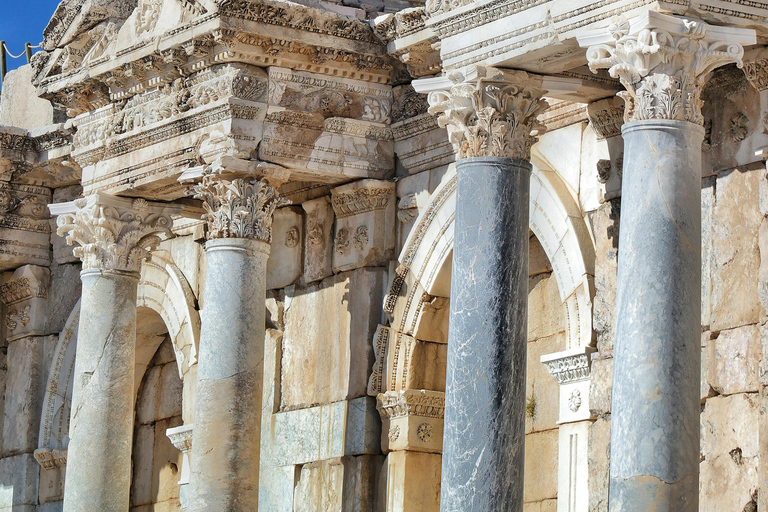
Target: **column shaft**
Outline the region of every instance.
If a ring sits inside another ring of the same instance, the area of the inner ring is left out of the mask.
[[[615,347],[611,428],[610,507],[611,512],[694,512],[698,509],[700,336],[701,228],[700,204],[702,127],[686,121],[668,120],[631,121],[622,128],[625,145],[619,251]]]
[[[136,305],[138,273],[113,271],[105,272],[90,269],[82,271],[81,278],[83,283],[74,380],[66,481],[63,510],[67,512],[95,511],[125,512],[129,507],[134,410],[135,339],[136,335]]]
[[[265,328],[266,267],[270,246],[266,242],[243,238],[219,238],[206,243],[207,269],[202,313],[194,433],[191,454],[191,489],[190,512],[223,511],[257,511],[263,361]]]
[[[457,164],[457,196],[448,351],[441,495],[441,511],[446,512],[505,511],[519,512],[523,511],[523,475],[524,461],[528,268],[529,194],[531,164],[523,160],[491,157],[461,159]]]

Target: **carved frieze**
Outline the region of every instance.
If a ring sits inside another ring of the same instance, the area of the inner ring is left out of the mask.
[[[407,450],[437,453],[442,452],[443,421],[445,405],[445,397],[443,392],[425,390],[409,389],[404,391],[380,393],[377,397],[377,408],[382,419],[382,448],[385,453],[396,450]]]
[[[529,160],[531,147],[545,128],[536,118],[547,108],[547,103],[542,99],[541,78],[519,71],[504,71],[499,69],[478,67],[476,77],[468,81],[460,72],[453,72],[449,76],[453,84],[447,92],[434,91],[429,94],[430,113],[437,114],[439,125],[448,129],[449,138],[459,158],[476,157],[502,157]]]
[[[225,238],[250,238],[271,244],[273,214],[276,208],[290,204],[290,201],[280,196],[272,186],[261,180],[239,178],[227,180],[211,173],[204,175],[200,183],[194,186],[194,196],[202,201],[206,212],[202,218],[208,223],[207,239]]]
[[[647,12],[632,20],[621,20],[611,24],[604,35],[585,36],[578,39],[582,46],[589,45],[587,56],[591,70],[608,69],[611,76],[619,79],[627,90],[618,94],[626,101],[625,120],[669,119],[686,121],[702,125],[704,120],[701,114],[701,90],[709,72],[722,65],[734,63],[741,67],[744,50],[742,44],[754,43],[754,31],[714,27],[700,21]]]
[[[46,323],[48,289],[50,280],[50,272],[48,268],[34,265],[24,265],[15,271],[10,280],[0,285],[0,300],[6,308],[5,324],[7,341],[12,341],[27,336],[46,335],[45,327]]]
[[[0,181],[0,270],[12,269],[27,263],[46,266],[50,263],[50,249],[49,244],[50,228],[46,207],[51,199],[51,190],[43,187]]]
[[[171,237],[172,216],[180,212],[180,207],[151,203],[143,199],[132,200],[98,193],[67,203],[50,204],[51,213],[57,216],[58,235],[64,237],[69,245],[77,245],[73,252],[82,262],[84,269],[138,273],[144,260],[148,259],[160,241],[158,234],[164,233]]]

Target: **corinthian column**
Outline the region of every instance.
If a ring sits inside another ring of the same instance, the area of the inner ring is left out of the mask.
[[[206,280],[202,313],[195,408],[195,425],[191,449],[190,512],[226,511],[231,512],[257,511],[263,361],[265,328],[266,266],[270,250],[272,215],[276,208],[290,202],[278,196],[274,188],[262,181],[245,179],[226,180],[208,173],[195,188],[196,197],[203,200],[206,211],[204,218],[208,224]]]
[[[742,44],[755,44],[754,31],[709,26],[701,22],[649,12],[637,18],[611,25],[609,29],[579,39],[581,46],[589,46],[587,54],[591,70],[606,68],[625,85],[625,123],[621,131],[625,142],[620,229],[612,405],[609,509],[613,512],[691,512],[698,511],[701,245],[700,225],[701,150],[704,134],[700,95],[707,75],[715,67],[735,62],[741,65]]]
[[[130,200],[99,193],[68,203],[50,205],[51,214],[57,215],[58,235],[65,236],[69,245],[78,244],[73,253],[82,260],[82,292],[70,424],[70,437],[63,510],[67,512],[90,510],[122,512],[128,510],[131,478],[131,461],[133,434],[137,287],[142,263],[160,240],[156,235],[163,232],[169,233],[172,225],[171,214],[178,213],[179,209],[150,203],[141,199]]]
[[[472,80],[458,74],[450,76],[454,83],[447,91],[429,93],[430,113],[437,114],[440,127],[446,127],[457,155],[457,192],[446,385],[441,497],[441,511],[470,512],[506,510],[520,512],[523,508],[528,268],[530,149],[536,139],[532,134],[543,130],[536,118],[545,108],[541,78],[521,72],[478,67]]]

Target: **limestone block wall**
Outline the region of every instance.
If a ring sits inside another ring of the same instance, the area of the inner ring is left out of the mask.
[[[764,243],[768,195],[765,165],[754,153],[762,145],[768,144],[765,125],[766,93],[753,88],[734,66],[715,71],[704,91],[706,139],[704,145],[701,193],[702,224],[701,415],[700,511],[751,511],[765,509],[768,492],[765,468],[764,384],[762,368],[766,342],[765,263],[768,259]],[[621,198],[616,197],[605,201],[591,214],[596,246],[595,294],[593,318],[598,350],[592,362],[591,412],[597,419],[590,429],[589,473],[590,485],[589,511],[594,512],[607,511],[610,444],[611,392],[615,292]]]

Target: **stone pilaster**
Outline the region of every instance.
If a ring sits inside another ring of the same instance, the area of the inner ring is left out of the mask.
[[[258,506],[260,436],[265,325],[266,267],[270,250],[272,217],[276,208],[290,202],[278,196],[274,188],[265,182],[246,178],[225,179],[209,172],[195,188],[196,197],[203,201],[208,228],[206,282],[202,315],[195,410],[195,429],[192,443],[189,511],[194,512],[215,510],[256,511]]]
[[[58,234],[66,237],[67,243],[78,245],[73,252],[83,261],[81,307],[70,425],[70,438],[63,511],[71,512],[85,510],[126,510],[129,506],[133,428],[137,289],[141,264],[160,240],[158,234],[169,234],[172,224],[171,215],[179,212],[178,208],[149,203],[142,199],[130,200],[99,193],[70,202],[49,206],[53,215],[57,215]]]
[[[453,85],[446,91],[434,91],[429,94],[430,113],[439,114],[438,123],[446,128],[457,155],[457,196],[446,385],[441,495],[441,511],[471,512],[503,509],[518,512],[523,511],[523,488],[527,331],[528,258],[530,152],[536,134],[544,131],[536,116],[546,108],[541,78],[523,72],[478,68],[471,79],[458,74],[450,75]]]
[[[744,44],[755,44],[754,31],[710,26],[694,20],[647,12],[637,18],[616,22],[607,29],[578,38],[581,46],[588,46],[587,55],[591,70],[606,69],[625,86],[625,122],[622,132],[625,143],[618,273],[612,402],[610,482],[610,509],[628,511],[663,511],[692,512],[698,510],[700,344],[701,236],[700,190],[701,182],[701,147],[704,136],[701,90],[709,72],[719,66],[735,62],[741,65]]]

